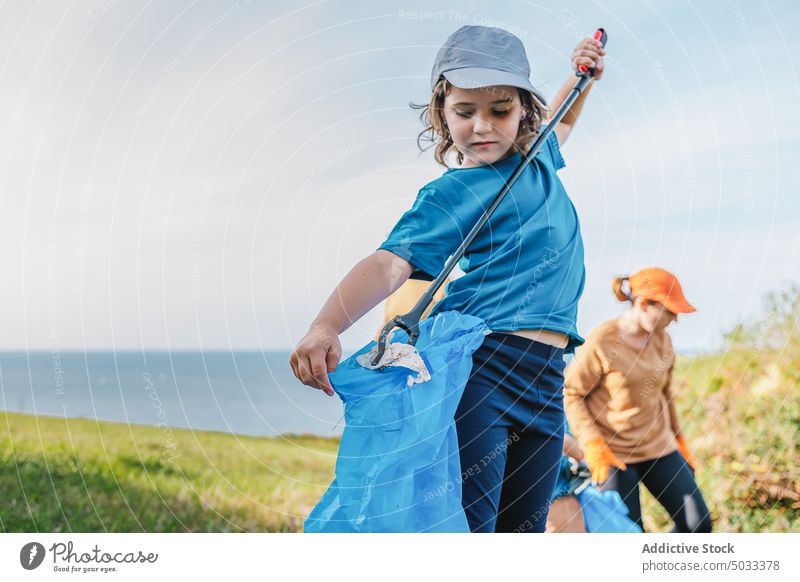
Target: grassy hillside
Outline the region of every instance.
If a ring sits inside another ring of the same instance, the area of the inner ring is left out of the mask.
[[[280,438],[253,438],[213,432],[195,432],[173,429],[166,435],[163,428],[5,413],[0,414],[0,531],[13,532],[175,532],[302,531],[302,521],[332,479],[338,439],[303,436]]]

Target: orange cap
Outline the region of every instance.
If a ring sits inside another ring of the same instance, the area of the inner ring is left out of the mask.
[[[686,299],[676,276],[665,270],[655,267],[650,267],[642,270],[628,277],[631,294],[661,303],[672,313],[690,313],[696,310]]]

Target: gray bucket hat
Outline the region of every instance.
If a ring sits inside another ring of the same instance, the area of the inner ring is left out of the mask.
[[[442,74],[451,83],[457,87],[467,89],[498,85],[507,85],[527,90],[546,106],[546,101],[540,92],[534,88],[529,79],[530,67],[523,45],[519,38],[509,32],[499,28],[473,25],[467,25],[460,28],[448,37],[436,57],[431,76],[431,87],[432,91]]]

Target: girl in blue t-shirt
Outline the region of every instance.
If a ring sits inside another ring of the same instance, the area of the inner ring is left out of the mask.
[[[571,133],[592,84],[588,85],[468,249],[459,265],[465,274],[447,285],[446,294],[430,313],[453,309],[481,317],[492,331],[473,355],[473,367],[456,415],[462,474],[462,502],[472,532],[543,532],[562,451],[564,420],[562,401],[564,354],[583,342],[576,329],[577,303],[584,286],[583,248],[577,214],[555,172],[564,165],[559,148]],[[555,112],[576,83],[572,74],[547,108],[542,95],[529,83],[530,69],[521,40],[503,29],[466,25],[451,35],[437,54],[432,73],[430,103],[422,107],[422,118],[436,146],[434,159],[447,168],[446,158],[454,154],[457,164],[421,190],[412,208],[402,216],[384,243],[349,272],[334,291],[289,359],[293,372],[303,384],[334,394],[326,373],[337,369],[342,349],[337,336],[413,276],[430,279],[436,276],[512,173],[551,112]],[[602,77],[604,51],[597,41],[586,37],[572,52],[573,69],[582,64],[594,69],[594,81]]]

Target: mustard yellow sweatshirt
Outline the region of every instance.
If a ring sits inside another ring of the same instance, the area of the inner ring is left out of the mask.
[[[675,358],[670,336],[664,330],[654,333],[646,346],[641,351],[623,342],[620,335],[617,318],[602,324],[591,332],[565,371],[564,404],[570,428],[582,445],[597,437],[602,437],[622,462],[638,462],[662,457],[677,450],[676,436],[680,431],[671,388],[671,379]]]

